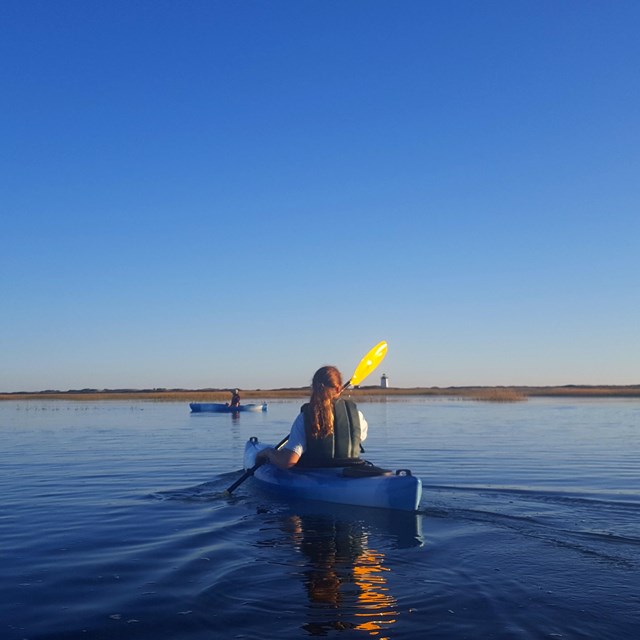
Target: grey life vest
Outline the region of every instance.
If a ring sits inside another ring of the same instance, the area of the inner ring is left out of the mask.
[[[301,411],[304,415],[304,419],[306,439],[306,449],[296,466],[343,466],[355,463],[359,461],[361,437],[361,428],[359,414],[355,403],[349,400],[338,399],[334,403],[334,432],[330,436],[318,438],[311,435],[311,411],[309,402],[302,406]]]

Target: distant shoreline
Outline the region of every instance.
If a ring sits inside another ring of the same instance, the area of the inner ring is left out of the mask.
[[[397,388],[363,387],[348,390],[350,395],[363,401],[409,396],[458,398],[474,400],[497,401],[516,401],[525,400],[531,397],[592,397],[631,398],[640,397],[640,385],[566,385],[562,386],[486,386]],[[227,402],[231,392],[227,389],[204,389],[196,390],[174,389],[123,389],[105,390],[83,389],[81,390],[0,393],[0,401],[13,400],[63,400],[84,401],[107,400],[137,400],[203,402]],[[306,397],[310,394],[308,387],[298,388],[241,390],[242,400],[292,399]]]

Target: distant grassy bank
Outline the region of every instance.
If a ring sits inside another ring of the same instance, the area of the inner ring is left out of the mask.
[[[433,387],[395,388],[365,387],[349,390],[349,395],[362,401],[377,401],[412,396],[457,398],[470,400],[504,402],[523,401],[531,397],[596,397],[627,398],[640,397],[640,385],[616,386],[593,386],[568,385],[552,387],[524,387],[520,386],[506,387],[486,387],[482,386],[456,387]],[[230,397],[230,391],[226,389],[207,389],[195,390],[173,389],[157,389],[143,390],[127,389],[107,390],[81,389],[83,390],[0,393],[0,400],[75,400],[79,401],[118,400],[178,401],[191,402],[227,402]],[[241,390],[243,402],[307,397],[310,391],[306,386],[302,388]]]

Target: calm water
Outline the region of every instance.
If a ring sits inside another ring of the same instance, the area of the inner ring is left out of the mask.
[[[249,435],[274,443],[286,434],[300,403],[271,402],[267,414],[191,415],[185,403],[111,402],[0,402],[0,493],[0,637],[7,640],[96,638],[121,639],[303,638],[307,637],[441,639],[635,638],[640,624],[640,400],[535,400],[511,405],[439,400],[360,404],[371,426],[365,455],[380,466],[411,468],[425,483],[419,515],[282,503],[258,494],[249,480],[230,498],[222,493],[239,475],[244,444]]]

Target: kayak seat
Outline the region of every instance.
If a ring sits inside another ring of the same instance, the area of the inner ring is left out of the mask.
[[[291,469],[295,471],[297,470],[302,471],[310,469],[325,468],[347,467],[356,466],[362,466],[370,463],[360,458],[336,458],[324,460],[316,460],[308,458],[304,460],[302,459]]]
[[[358,478],[370,477],[375,476],[392,475],[393,471],[381,468],[367,461],[363,461],[362,464],[345,467],[342,472],[343,477]]]

